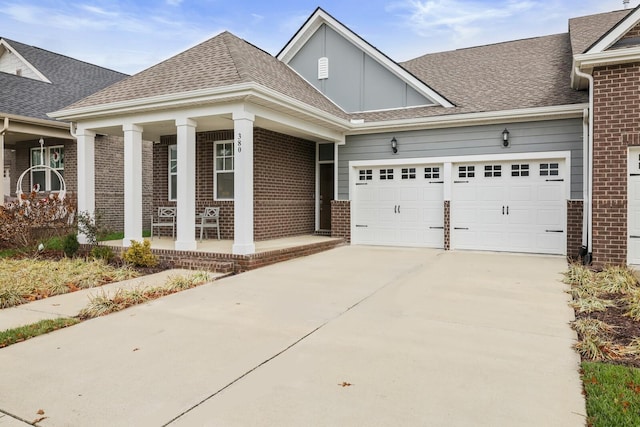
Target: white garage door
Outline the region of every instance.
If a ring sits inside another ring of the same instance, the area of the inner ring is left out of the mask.
[[[493,162],[454,165],[451,208],[451,249],[464,249],[554,254],[566,254],[566,197],[565,166],[562,160],[535,161]]]
[[[637,265],[640,264],[640,151],[636,150],[630,150],[629,157],[629,172],[628,185],[629,187],[628,196],[628,263]]]
[[[356,171],[356,183],[353,196],[354,216],[354,227],[351,241],[356,244],[411,246],[442,248],[444,244],[444,221],[442,165],[422,165],[415,166],[363,168]]]

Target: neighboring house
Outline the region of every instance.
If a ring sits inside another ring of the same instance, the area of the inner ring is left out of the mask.
[[[71,131],[70,122],[51,119],[46,113],[59,109],[125,78],[127,75],[8,39],[0,38],[0,164],[4,166],[4,181],[2,203],[15,197],[17,180],[21,174],[32,166],[40,165],[42,160],[62,175],[70,195],[74,198],[78,189],[76,151],[77,146]],[[114,230],[122,230],[124,221],[122,206],[123,191],[122,176],[123,160],[122,141],[107,135],[97,138],[106,142],[97,146],[98,168],[95,184],[96,204],[105,217],[105,225]],[[32,188],[44,193],[60,191],[61,182],[51,169],[32,169],[24,177],[21,190],[27,194]],[[45,144],[41,153],[40,140]],[[150,197],[147,209],[150,214]]]
[[[348,238],[352,244],[388,245],[569,255],[598,263],[640,263],[640,191],[640,31],[640,8],[571,19],[566,33],[427,55],[397,64],[319,7],[276,57],[226,32],[55,113],[51,117],[78,122],[78,157],[87,164],[93,164],[97,133],[122,136],[125,142],[125,241],[142,239],[142,139],[154,141],[154,206],[177,205],[177,250],[195,250],[194,224],[196,215],[204,206],[221,206],[222,236],[234,239],[233,253],[248,254],[255,252],[254,241],[318,231]],[[82,210],[94,209],[92,187],[78,197]],[[79,172],[79,180],[90,182],[97,173],[89,168]]]

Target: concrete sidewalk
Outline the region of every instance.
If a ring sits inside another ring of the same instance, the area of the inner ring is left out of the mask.
[[[584,426],[585,420],[578,356],[571,347],[576,338],[568,323],[573,317],[559,274],[567,268],[563,258],[428,250],[349,246],[233,276],[0,350],[0,416],[0,426],[12,426],[46,416],[38,425],[49,426],[177,425],[370,426],[422,425],[445,426]]]
[[[107,284],[99,287],[91,288],[39,300],[11,308],[0,310],[0,331],[34,323],[42,320],[76,316],[81,310],[87,306],[91,298],[102,293],[109,295],[113,294],[119,289],[128,289],[158,286],[163,285],[170,277],[179,276],[187,276],[195,273],[194,271],[181,269],[172,269],[128,280]],[[224,275],[219,273],[207,272],[213,281]]]

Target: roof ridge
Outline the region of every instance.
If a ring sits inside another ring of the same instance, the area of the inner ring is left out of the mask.
[[[237,75],[240,80],[246,80],[246,76],[243,76],[240,71],[240,67],[235,55],[230,46],[231,45],[230,41],[237,37],[230,32],[226,30],[222,33],[224,45],[234,66]],[[242,58],[241,54],[239,58]]]

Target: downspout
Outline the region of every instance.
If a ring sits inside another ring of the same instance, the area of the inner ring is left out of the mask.
[[[77,142],[77,134],[75,129],[74,128],[74,124],[75,123],[71,122],[69,123],[70,127],[69,132],[70,130],[70,134]]]
[[[9,126],[9,118],[5,116],[4,121],[3,127],[4,128],[0,129],[0,135],[4,135],[4,134],[7,130]]]
[[[580,250],[584,253],[583,264],[588,265],[592,264],[593,244],[593,208],[592,204],[593,188],[593,144],[594,114],[593,110],[594,102],[594,96],[593,92],[594,84],[593,75],[582,72],[577,65],[575,68],[575,74],[580,77],[588,79],[589,85],[589,105],[588,124],[587,159],[586,158],[587,170],[586,178],[587,184],[587,191],[585,195],[583,209],[586,210],[587,225],[586,230],[586,248]],[[583,235],[583,243],[585,239]]]

